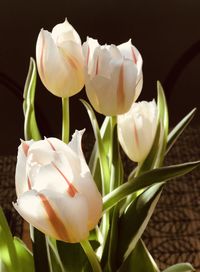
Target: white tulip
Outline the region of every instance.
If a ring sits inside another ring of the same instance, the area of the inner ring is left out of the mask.
[[[26,141],[21,143],[18,150],[18,157],[16,169],[16,183],[17,201],[14,206],[21,216],[32,225],[44,233],[57,239],[73,243],[81,241],[87,238],[90,230],[97,225],[102,213],[102,198],[98,190],[87,165],[81,147],[81,140],[83,131],[76,131],[71,142],[67,145],[63,142],[55,138],[48,138],[36,142],[32,141]]]
[[[38,70],[41,79],[46,88],[52,93],[57,96],[62,97],[69,97],[74,95],[80,91],[83,88],[84,84],[83,57],[80,37],[71,24],[70,25],[66,19],[64,22],[55,26],[51,32],[42,29],[39,34],[37,41],[36,48],[36,58]]]
[[[126,154],[131,160],[136,162],[140,162],[144,161],[150,150],[152,146],[155,137],[157,126],[157,106],[154,100],[150,102],[143,101],[133,104],[130,110],[126,113],[118,116],[118,133],[119,141],[123,149]]]
[[[83,51],[85,59],[85,78],[86,92],[91,104],[92,104],[96,111],[105,115],[109,115],[111,116],[125,113],[129,110],[132,104],[138,97],[141,91],[143,82],[142,67],[142,59],[138,50],[132,45],[131,40],[118,46],[112,45],[108,45],[100,46],[97,40],[90,38],[83,44]]]

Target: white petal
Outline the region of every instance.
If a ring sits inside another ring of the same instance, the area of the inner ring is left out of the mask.
[[[27,153],[29,148],[33,143],[33,141],[23,141],[18,148],[17,162],[16,166],[15,179],[16,193],[18,197],[26,191],[28,190],[28,186],[27,171],[26,167],[27,159]],[[25,146],[27,146],[27,150],[25,150]]]
[[[86,173],[74,181],[74,186],[77,188],[78,192],[82,194],[86,199],[88,207],[88,227],[90,230],[94,228],[98,223],[102,215],[102,197],[98,190],[96,185],[90,172],[86,172]]]
[[[88,172],[89,170],[89,168],[86,162],[82,149],[82,143],[81,145],[83,133],[85,132],[85,129],[80,131],[76,130],[72,136],[72,140],[69,142],[68,146],[72,151],[73,152],[77,155],[77,160],[79,160],[81,168],[80,171],[80,173]]]
[[[79,36],[78,34],[71,24],[65,19],[66,20],[62,23],[58,24],[53,28],[52,32],[52,36],[54,40],[58,46],[62,43],[68,41],[74,41],[79,44],[81,45],[81,41]]]
[[[150,150],[155,136],[157,124],[157,109],[155,101],[150,102],[142,101],[143,102],[134,103],[131,108],[126,114],[118,116],[118,130],[119,140],[125,152],[130,159],[134,161],[139,162],[143,161],[146,157]]]
[[[69,242],[74,242],[72,243],[78,242],[87,238],[89,233],[88,226],[88,208],[86,200],[84,195],[77,193],[74,197],[70,197],[67,195],[56,195],[52,192],[48,192],[48,194],[46,193],[51,204],[56,213],[61,219],[65,226],[67,230],[69,237]]]
[[[63,193],[67,193],[68,185],[67,181],[64,178],[52,164],[47,165],[43,166],[36,164],[31,167],[28,173],[32,189],[34,189],[38,191],[42,190],[47,189],[57,192]],[[66,177],[70,180],[70,176]]]
[[[65,62],[61,54],[52,38],[50,33],[42,29],[39,35],[36,46],[36,57],[38,70],[40,77],[47,89],[57,96],[64,97],[68,96],[68,92],[69,88],[68,87],[69,83],[68,79],[70,68]]]
[[[79,193],[83,194],[86,198],[88,206],[89,219],[88,224],[89,229],[92,229],[98,222],[101,216],[102,210],[102,198],[93,179],[88,166],[86,162],[82,151],[81,144],[82,136],[84,132],[84,130],[80,131],[76,130],[72,137],[72,139],[69,144],[69,147],[79,156],[81,163],[81,173],[78,175],[76,175],[73,184],[78,191]]]
[[[55,231],[50,222],[47,214],[42,204],[41,200],[38,196],[38,193],[34,190],[32,190],[25,193],[20,197],[18,199],[16,203],[13,203],[14,207],[23,218],[32,225],[40,230],[50,236],[56,237],[56,235]]]
[[[87,68],[87,73],[90,74],[92,73],[92,69],[96,60],[94,60],[94,53],[96,48],[100,48],[100,46],[97,40],[87,37],[87,41],[83,43],[82,49],[83,47],[83,53],[85,60],[85,64]]]

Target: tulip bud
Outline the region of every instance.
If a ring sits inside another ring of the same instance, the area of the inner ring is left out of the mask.
[[[88,98],[96,111],[105,115],[109,115],[111,116],[125,113],[129,110],[132,104],[138,97],[141,91],[143,78],[142,71],[142,59],[138,50],[132,45],[131,40],[118,46],[112,45],[108,45],[100,46],[97,40],[90,38],[83,44],[83,51],[85,59],[85,79],[86,91]]]
[[[82,152],[81,145],[82,131],[76,131],[71,142],[67,145],[63,142],[55,138],[48,138],[38,141],[26,141],[21,143],[18,150],[18,158],[16,168],[16,182],[17,202],[13,205],[23,218],[36,228],[55,239],[73,243],[81,241],[87,238],[90,230],[96,226],[101,216],[102,208],[102,198],[95,184]]]
[[[140,162],[144,161],[150,150],[152,146],[155,137],[157,125],[157,108],[156,103],[153,99],[153,101],[149,102],[144,101],[133,104],[130,110],[126,113],[122,115],[118,116],[118,133],[119,141],[123,149],[126,154],[131,160],[136,162]]]
[[[73,27],[65,19],[64,23],[59,24],[55,26],[51,32],[42,29],[39,34],[37,41],[36,48],[36,58],[38,70],[41,79],[46,88],[52,93],[57,96],[62,97],[69,97],[74,95],[82,89],[84,85],[83,58],[81,43],[80,37]]]

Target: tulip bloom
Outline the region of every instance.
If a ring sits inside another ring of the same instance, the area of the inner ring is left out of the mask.
[[[67,145],[63,142],[55,138],[48,138],[36,142],[32,141],[25,141],[20,144],[18,151],[18,157],[16,169],[16,183],[17,201],[14,206],[21,216],[32,225],[46,234],[55,238],[55,239],[73,243],[81,241],[87,238],[90,230],[97,225],[102,213],[102,198],[94,182],[84,157],[81,147],[81,140],[83,131],[76,131],[71,142]]]
[[[83,49],[85,60],[85,78],[86,92],[91,104],[92,104],[96,111],[105,115],[109,115],[111,116],[125,113],[129,110],[132,104],[138,97],[141,91],[143,82],[142,67],[142,59],[138,50],[132,45],[131,40],[118,46],[112,45],[108,45],[100,46],[97,40],[90,38],[83,44]]]
[[[118,133],[119,141],[123,149],[126,154],[131,160],[136,162],[140,162],[144,161],[150,150],[152,146],[155,137],[157,126],[157,108],[156,103],[153,99],[153,101],[149,102],[144,101],[136,103],[134,103],[129,111],[123,115],[118,116]]]
[[[54,27],[51,33],[47,31],[42,29],[39,34],[37,41],[36,48],[36,58],[38,70],[41,79],[46,88],[55,95],[61,97],[69,97],[74,95],[80,91],[83,88],[84,84],[83,57],[80,37],[73,27],[65,19],[65,22],[57,25]]]

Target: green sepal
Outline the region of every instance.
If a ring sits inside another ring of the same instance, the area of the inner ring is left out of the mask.
[[[118,239],[118,251],[117,260],[119,264],[123,263],[126,258],[128,257],[135,247],[142,235],[153,213],[161,194],[163,185],[159,183],[154,185],[147,189],[132,202],[125,211],[122,215],[119,221],[119,227],[120,231]]]
[[[16,250],[18,258],[20,269],[21,272],[34,272],[34,263],[32,254],[23,241],[16,237],[14,237],[14,243]]]
[[[160,271],[158,267],[147,249],[143,241],[140,239],[137,244],[136,246],[129,256],[119,269],[118,268],[117,272],[131,272],[135,271],[140,272],[158,272]]]
[[[3,267],[5,271],[6,268],[8,272],[13,272],[13,271],[17,272],[21,272],[18,260],[16,249],[14,244],[12,235],[8,224],[2,209],[0,206],[0,259],[2,262],[2,267]]]
[[[191,264],[187,263],[180,263],[169,267],[162,272],[192,272],[196,271]]]
[[[23,107],[25,120],[24,121],[24,132],[25,140],[31,140],[29,139],[40,140],[41,138],[40,133],[37,124],[35,114],[34,100],[35,98],[36,78],[36,66],[35,62],[33,58],[31,58],[30,61],[29,69],[24,89],[24,100]]]
[[[165,154],[166,155],[170,150],[174,144],[184,131],[185,129],[192,120],[195,114],[196,110],[196,108],[195,108],[187,114],[173,129],[169,134],[167,140],[167,146]]]
[[[171,179],[185,174],[191,171],[197,167],[200,163],[200,161],[196,161],[194,162],[184,163],[182,164],[170,166],[163,167],[151,170],[137,177],[136,177],[121,185],[117,188],[105,196],[104,195],[103,202],[103,210],[104,212],[111,208],[115,205],[120,201],[129,195],[137,191],[145,188],[151,185],[162,182],[165,182]]]

